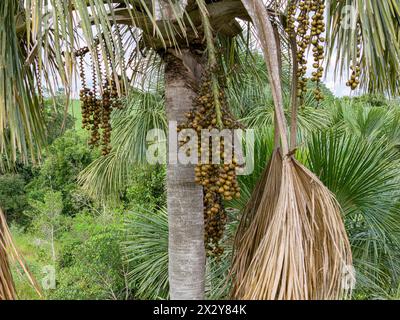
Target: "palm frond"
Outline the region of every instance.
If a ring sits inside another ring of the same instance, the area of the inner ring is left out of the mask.
[[[18,295],[14,283],[12,273],[10,267],[10,263],[14,262],[18,263],[27,279],[38,295],[39,297],[43,297],[39,286],[27,267],[22,257],[16,248],[9,229],[7,225],[5,217],[2,210],[0,208],[0,300],[13,300],[17,299]]]
[[[253,172],[249,175],[238,176],[238,181],[240,185],[241,191],[241,197],[233,200],[229,202],[229,206],[233,208],[242,212],[246,206],[250,201],[253,191],[261,179],[263,173],[265,172],[268,162],[272,157],[275,148],[274,133],[273,127],[266,127],[262,129],[255,130],[254,160],[254,168]]]
[[[384,273],[387,284],[392,279],[398,277],[398,267],[399,262],[398,247],[399,222],[400,214],[398,204],[399,200],[398,181],[399,164],[396,152],[384,139],[371,142],[354,135],[346,135],[342,136],[331,132],[324,132],[314,135],[308,145],[309,155],[308,161],[310,168],[314,171],[336,196],[342,208],[345,219],[346,228],[349,234],[355,261],[362,261],[356,265],[360,273],[372,283],[378,284]]]
[[[242,122],[248,127],[256,129],[260,129],[272,126],[274,121],[274,105],[271,91],[268,85],[262,84],[258,84],[255,79],[251,77],[248,73],[242,73],[242,82],[240,86],[228,87],[229,92],[228,97],[233,110],[239,115]],[[327,100],[319,104],[315,101],[313,92],[309,91],[305,96],[304,103],[298,112],[298,133],[299,141],[306,141],[308,136],[313,132],[329,127],[332,121],[332,115],[328,107],[332,102],[327,92]],[[291,101],[289,96],[284,96],[284,110],[286,119],[290,122],[291,116],[290,105]]]
[[[340,134],[353,134],[366,140],[372,142],[377,139],[385,139],[393,147],[399,146],[399,118],[400,114],[396,105],[392,105],[392,102],[385,100],[385,98],[381,98],[381,102],[377,103],[374,101],[370,103],[364,101],[363,97],[360,97],[361,101],[340,99],[334,102],[329,109],[331,116],[333,128]]]
[[[361,56],[362,84],[364,88],[371,92],[383,92],[396,96],[399,92],[399,81],[398,77],[400,62],[400,2],[396,0],[381,1],[369,0],[350,0],[344,1],[334,0],[329,2],[328,14],[327,39],[329,47],[328,52],[331,59],[335,59],[335,71],[341,76],[349,76],[350,65],[355,65],[358,60],[357,55],[357,38],[358,32],[357,23],[359,23],[362,36],[362,51]]]
[[[261,201],[256,216],[270,216],[265,213],[271,211],[271,217],[261,241],[250,259],[250,264],[243,269],[239,268],[245,276],[239,278],[234,287],[233,296],[242,299],[337,299],[343,297],[350,288],[345,287],[342,280],[343,272],[346,268],[352,265],[352,261],[350,249],[340,212],[339,206],[331,193],[310,171],[292,159],[285,159],[282,166],[282,180],[276,205],[265,199]],[[250,254],[247,246],[239,241],[241,256]],[[246,232],[250,234],[255,226],[250,225]],[[271,186],[265,193],[273,192]],[[270,186],[267,179],[266,186]]]
[[[128,277],[132,287],[136,289],[137,296],[141,299],[168,299],[169,295],[168,290],[169,286],[168,277],[168,216],[165,208],[154,212],[143,209],[138,209],[126,216],[125,228],[127,235],[126,241],[122,245],[126,263],[129,267],[129,273]],[[231,241],[237,226],[237,221],[233,212],[229,213],[229,223],[224,237],[223,246],[225,250],[223,256],[217,260],[211,257],[207,259],[206,282],[206,294],[209,299],[222,299],[228,296],[230,285],[227,281],[227,276],[229,272],[232,245]]]
[[[20,9],[19,5],[14,1],[1,1],[0,8],[0,63],[1,67],[0,76],[0,152],[5,155],[6,162],[15,162],[20,155],[23,161],[29,158],[37,159],[36,151],[39,144],[44,141],[44,135],[43,122],[36,93],[33,68],[29,65],[25,65],[25,60],[27,56],[26,49],[21,41],[17,31],[17,15]]]
[[[133,213],[127,218],[126,222],[127,240],[123,245],[123,252],[125,253],[126,261],[131,267],[128,276],[133,287],[137,289],[136,293],[138,298],[145,299],[167,299],[169,294],[168,275],[168,216],[166,210],[161,210],[157,212],[151,212],[143,209]]]
[[[281,184],[282,157],[279,150],[275,150],[268,165],[262,174],[260,179],[255,188],[244,210],[236,233],[234,247],[234,258],[231,271],[235,278],[233,290],[234,296],[244,296],[246,293],[243,284],[246,280],[247,271],[251,264],[269,226],[272,220],[279,196]]]
[[[271,213],[271,221],[247,268],[235,270],[241,275],[236,283],[235,275],[233,275],[234,286],[233,297],[243,299],[338,299],[348,292],[342,281],[343,269],[352,265],[350,246],[340,213],[340,208],[334,197],[315,175],[289,155],[289,148],[287,130],[287,122],[284,115],[282,92],[275,41],[269,37],[273,33],[270,19],[261,0],[252,1],[242,0],[256,27],[270,76],[270,80],[275,107],[275,124],[280,136],[283,155],[282,170],[276,173],[282,178],[280,188],[276,195],[277,199],[276,205],[267,200],[261,201],[258,209],[268,217]],[[249,254],[254,248],[243,244],[240,256]],[[267,179],[264,183],[269,188],[272,184]],[[246,232],[251,232],[254,226],[250,225]]]

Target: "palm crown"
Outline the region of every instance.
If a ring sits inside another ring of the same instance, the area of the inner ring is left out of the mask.
[[[33,149],[38,147],[43,137],[43,125],[39,106],[42,81],[51,90],[61,83],[69,93],[77,64],[73,53],[85,42],[93,53],[95,39],[100,37],[100,56],[94,58],[98,73],[100,64],[110,56],[114,70],[106,68],[105,72],[111,79],[115,74],[126,75],[127,70],[132,70],[130,80],[136,79],[134,71],[142,70],[141,76],[146,76],[148,69],[159,65],[154,52],[170,48],[181,49],[203,42],[204,30],[203,15],[207,15],[212,29],[221,37],[233,37],[237,42],[243,33],[243,24],[238,22],[237,18],[250,21],[247,13],[240,0],[202,1],[191,0],[185,1],[120,0],[111,1],[94,0],[44,1],[3,1],[1,5],[0,37],[3,50],[1,58],[3,86],[0,93],[1,127],[1,149],[10,159],[15,160],[17,152],[24,156],[33,155]],[[357,60],[357,34],[362,33],[361,67],[363,87],[370,91],[383,91],[393,95],[398,94],[398,72],[400,55],[399,34],[400,4],[398,0],[382,1],[367,0],[362,2],[352,1],[327,1],[327,20],[328,59],[336,59],[335,68],[339,75],[347,76],[351,65]],[[290,1],[265,1],[266,8],[276,16],[285,16]]]

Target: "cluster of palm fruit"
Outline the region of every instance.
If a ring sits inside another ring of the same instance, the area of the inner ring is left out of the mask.
[[[348,82],[345,84],[353,90],[356,90],[358,87],[360,83],[361,67],[360,68],[361,62],[360,64],[361,54],[362,38],[361,31],[358,32],[357,39],[357,53],[356,51],[357,58],[357,62],[353,65],[350,67],[352,71],[351,77]],[[357,27],[359,31],[360,30],[360,27],[359,23],[358,23]]]
[[[239,166],[233,150],[234,146],[232,141],[226,141],[217,137],[210,137],[209,141],[202,141],[199,138],[198,149],[199,164],[195,167],[195,181],[203,187],[204,199],[205,244],[208,255],[219,256],[223,253],[223,249],[220,244],[227,220],[227,216],[223,202],[224,200],[229,201],[240,196],[240,189],[236,175],[236,170]],[[232,130],[240,128],[240,124],[235,120],[229,111],[224,91],[222,86],[219,87],[218,99],[222,118],[218,119],[215,103],[216,96],[212,89],[211,71],[207,71],[203,76],[202,83],[194,102],[194,109],[186,114],[187,121],[178,127],[178,131],[190,128],[196,130],[199,134],[202,129],[212,130],[217,129],[221,130],[226,129]],[[215,152],[220,160],[215,163]]]
[[[82,114],[82,127],[90,132],[91,136],[88,144],[93,147],[101,145],[103,157],[111,152],[111,133],[112,129],[111,124],[111,113],[114,108],[121,108],[121,105],[118,101],[118,95],[115,82],[112,80],[102,83],[101,97],[97,92],[97,75],[92,57],[91,55],[92,73],[93,78],[92,80],[93,88],[89,89],[86,82],[86,76],[84,62],[84,57],[89,51],[88,47],[85,47],[78,50],[75,54],[79,59],[79,68],[81,83],[80,97]]]
[[[323,75],[324,45],[325,39],[323,36],[325,29],[324,15],[325,9],[325,0],[293,0],[288,8],[288,16],[286,32],[292,37],[296,37],[297,49],[297,60],[298,68],[297,75],[298,79],[297,96],[301,101],[307,91],[307,80],[306,75],[308,62],[306,58],[310,44],[312,47],[314,60],[313,67],[315,70],[312,74],[311,80],[317,84],[314,94],[317,101],[322,101],[324,97],[320,89],[321,79]]]

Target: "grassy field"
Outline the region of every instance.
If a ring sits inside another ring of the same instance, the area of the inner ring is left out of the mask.
[[[28,233],[25,233],[21,230],[14,227],[11,228],[16,246],[23,257],[27,265],[41,287],[42,287],[42,281],[45,280],[47,267],[52,265],[51,258],[49,254],[49,250],[45,245],[40,245],[35,237]],[[40,298],[33,288],[31,286],[19,266],[14,263],[13,275],[18,294],[19,294],[19,299],[36,300]],[[46,295],[45,290],[42,294]]]

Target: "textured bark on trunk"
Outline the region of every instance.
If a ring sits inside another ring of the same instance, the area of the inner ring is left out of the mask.
[[[203,212],[203,196],[202,187],[194,183],[194,166],[168,163],[167,172],[167,202],[169,221],[169,271],[170,299],[175,300],[180,299],[195,300],[204,298],[205,274],[204,223]],[[168,121],[175,121],[179,124],[185,121],[185,113],[193,108],[193,99],[196,95],[195,90],[201,75],[201,66],[189,52],[184,52],[178,57],[169,53],[165,59],[165,84],[166,108]],[[171,148],[168,152],[173,152]]]

